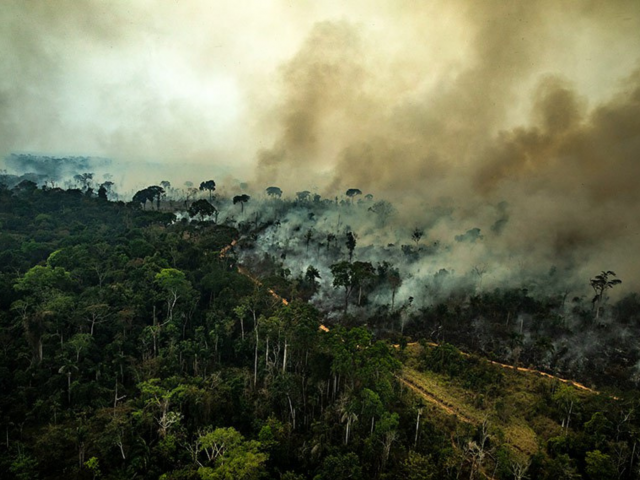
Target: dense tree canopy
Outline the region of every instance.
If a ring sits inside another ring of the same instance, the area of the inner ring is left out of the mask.
[[[0,189],[0,462],[3,478],[205,479],[470,478],[600,478],[637,478],[640,422],[631,355],[616,363],[615,356],[633,349],[620,342],[579,370],[568,371],[560,359],[572,333],[562,313],[569,309],[583,321],[582,330],[598,333],[607,328],[602,319],[623,326],[632,340],[638,330],[640,300],[634,295],[605,303],[607,291],[619,283],[610,270],[591,280],[601,312],[579,298],[562,310],[563,296],[537,297],[524,288],[459,293],[464,285],[439,301],[436,287],[449,281],[453,273],[438,270],[431,305],[417,309],[402,291],[416,279],[389,259],[370,258],[364,241],[352,259],[357,239],[348,224],[335,228],[317,220],[323,209],[370,212],[338,201],[263,200],[272,217],[261,219],[259,200],[241,222],[231,202],[245,204],[249,195],[184,203],[172,210],[167,184],[137,191],[130,205],[80,189],[43,188],[24,180]],[[250,263],[242,253],[252,250],[267,228],[287,228],[290,242]],[[516,366],[553,367],[585,376],[586,388],[498,364],[506,358]],[[298,255],[299,273],[287,268],[282,255]],[[588,388],[608,382],[620,390],[595,394]],[[412,255],[428,255],[415,234]],[[288,208],[296,214],[288,226],[282,213]],[[220,211],[220,223],[203,221]],[[156,209],[139,208],[149,202],[156,203]],[[299,261],[313,255],[314,263]]]

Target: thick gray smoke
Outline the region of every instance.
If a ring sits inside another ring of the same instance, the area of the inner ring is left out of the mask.
[[[410,0],[299,2],[280,1],[238,5],[200,0],[155,4],[139,1],[122,3],[8,0],[0,11],[0,152],[3,158],[12,152],[113,158],[122,193],[167,179],[176,185],[215,178],[221,189],[238,190],[239,181],[227,182],[230,177],[249,179],[249,193],[255,195],[271,184],[281,187],[287,196],[306,189],[331,198],[352,187],[391,201],[397,210],[385,228],[354,228],[362,246],[379,241],[400,244],[414,226],[426,229],[430,240],[452,243],[445,264],[459,272],[486,264],[483,278],[516,278],[555,266],[576,282],[585,282],[602,269],[614,269],[629,290],[640,287],[640,260],[636,253],[640,230],[636,182],[640,147],[640,5],[636,0],[504,2],[499,0],[417,2]],[[455,241],[477,227],[483,238],[471,243]]]
[[[636,183],[640,146],[640,34],[631,30],[640,26],[640,6],[627,1],[602,5],[571,2],[562,6],[548,2],[522,3],[486,2],[461,4],[458,13],[439,11],[445,19],[454,14],[465,32],[439,38],[435,44],[445,50],[453,43],[460,49],[458,58],[439,55],[429,28],[433,6],[414,6],[414,17],[408,18],[401,45],[412,50],[387,57],[398,37],[391,37],[390,46],[361,24],[341,21],[317,23],[297,53],[281,69],[283,100],[276,117],[279,121],[273,147],[259,151],[259,183],[274,183],[290,189],[313,188],[330,195],[355,186],[392,200],[398,211],[398,228],[429,224],[430,211],[447,198],[455,207],[448,227],[460,234],[477,227],[493,235],[491,252],[475,253],[474,262],[520,271],[555,265],[587,280],[592,273],[612,267],[634,287],[639,286],[640,261],[635,254],[640,227]],[[629,48],[607,81],[592,57],[605,48],[603,42],[616,52]],[[575,35],[559,35],[557,28],[570,20],[579,27]],[[494,206],[506,202],[500,213]]]

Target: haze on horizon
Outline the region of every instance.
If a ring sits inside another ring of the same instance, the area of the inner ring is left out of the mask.
[[[0,156],[15,152],[103,156],[131,167],[143,182],[155,181],[135,167],[154,161],[181,170],[185,164],[193,165],[194,182],[222,168],[251,181],[257,192],[274,183],[288,194],[306,189],[332,196],[354,186],[399,204],[398,221],[418,226],[425,211],[437,204],[454,204],[459,231],[494,223],[498,204],[505,201],[509,219],[498,244],[532,261],[582,263],[594,274],[601,269],[614,269],[624,281],[640,287],[640,259],[637,255],[640,231],[640,10],[638,1],[569,1],[503,2],[381,0],[244,2],[189,0],[180,2],[6,1],[0,11]]]

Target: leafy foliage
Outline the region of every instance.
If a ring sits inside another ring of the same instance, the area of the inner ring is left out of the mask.
[[[86,190],[43,189],[28,180],[0,190],[0,429],[3,433],[0,461],[4,478],[140,478],[147,479],[247,478],[465,478],[494,470],[504,480],[524,471],[531,478],[635,478],[637,465],[637,392],[618,393],[620,400],[578,393],[569,386],[536,384],[521,395],[540,400],[526,405],[526,418],[540,435],[540,450],[523,459],[508,449],[509,441],[493,427],[472,426],[422,402],[399,381],[410,340],[383,322],[403,317],[411,320],[404,333],[423,338],[444,339],[496,356],[507,343],[523,350],[520,360],[533,361],[552,349],[539,340],[535,352],[528,352],[523,338],[513,338],[513,328],[528,333],[516,319],[533,318],[541,331],[564,332],[568,328],[553,316],[559,302],[541,300],[520,289],[473,294],[462,305],[451,299],[418,312],[399,301],[394,307],[395,291],[411,279],[389,262],[339,261],[355,250],[356,236],[341,242],[348,229],[329,235],[319,230],[301,229],[301,239],[333,257],[330,277],[316,265],[307,265],[299,280],[272,257],[238,272],[236,250],[250,247],[260,233],[257,219],[241,225],[223,216],[220,223],[177,221],[163,192],[172,188],[168,182],[136,192],[132,204],[109,201],[110,191],[97,196]],[[494,403],[509,434],[513,418],[522,419],[497,393],[509,386],[502,369],[476,356],[467,356],[443,341],[414,360],[420,368],[446,380],[451,388],[466,389],[478,411]],[[303,300],[318,293],[319,283],[331,283],[344,292],[345,314],[350,307],[356,314],[332,319]],[[615,305],[603,305],[608,290],[619,283],[612,272],[603,272],[602,282],[595,278],[604,311],[616,311],[631,331],[637,316],[638,298],[629,297]],[[391,308],[368,319],[359,317],[363,305],[382,292],[391,299]],[[217,209],[209,200],[191,202],[190,217],[204,219]],[[307,195],[296,206],[321,208],[322,202]],[[233,209],[228,198],[215,200],[216,207]],[[261,266],[269,274],[260,279],[250,277]],[[269,206],[280,209],[285,200],[269,199]],[[250,197],[241,195],[232,202],[244,204]],[[147,202],[156,203],[156,209],[141,209]],[[584,318],[594,318],[586,308]]]

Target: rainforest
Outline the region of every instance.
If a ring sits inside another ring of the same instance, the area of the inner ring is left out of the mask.
[[[69,189],[35,182],[35,175],[3,175],[1,191],[1,355],[2,467],[8,478],[246,478],[325,479],[348,478],[636,478],[638,466],[638,347],[640,296],[627,292],[614,302],[608,294],[624,286],[612,271],[596,272],[574,291],[563,289],[562,273],[552,270],[534,283],[490,287],[483,278],[490,266],[475,266],[463,272],[441,268],[421,275],[416,269],[491,240],[473,229],[452,238],[430,241],[427,227],[414,227],[397,244],[362,242],[392,222],[394,205],[352,189],[328,199],[303,191],[287,197],[278,186],[232,196],[217,194],[215,179],[176,188],[167,180],[137,191],[130,201],[119,200],[114,183],[87,172],[68,178]]]
[[[636,0],[538,0],[534,2],[494,0],[269,0],[265,1],[187,0],[176,2],[78,0],[3,0],[0,16],[0,478],[12,480],[402,479],[407,480],[633,480],[640,478],[640,188],[640,3]]]

